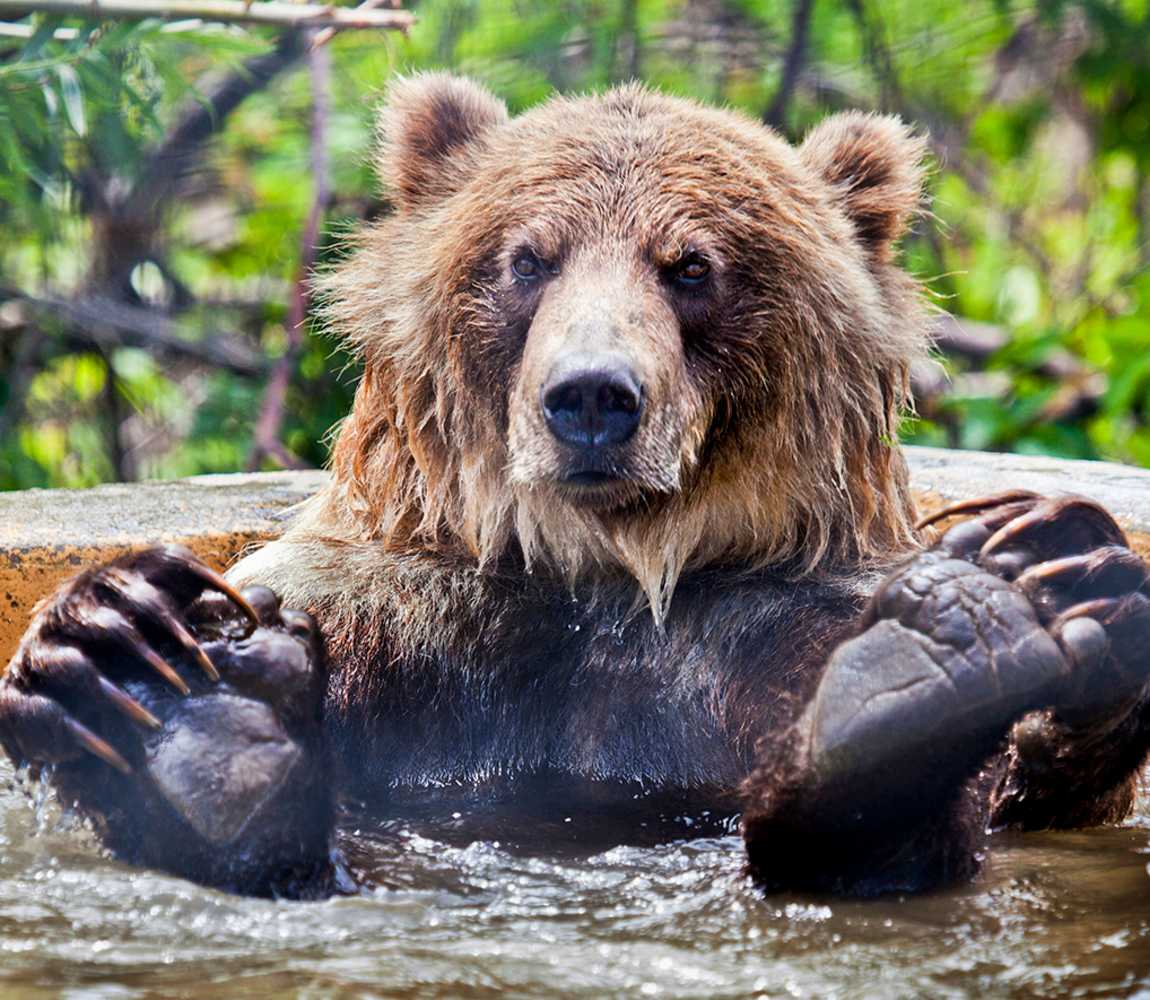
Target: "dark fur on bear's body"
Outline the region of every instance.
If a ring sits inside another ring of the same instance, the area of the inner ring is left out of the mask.
[[[623,578],[582,591],[544,573],[526,574],[521,563],[477,574],[472,567],[419,555],[395,563],[395,604],[351,617],[324,601],[308,607],[325,633],[330,680],[326,716],[343,789],[371,816],[423,819],[438,834],[465,838],[487,835],[538,845],[573,837],[588,845],[715,833],[741,812],[753,867],[764,884],[860,894],[947,884],[975,874],[988,826],[1074,827],[1116,822],[1129,814],[1150,735],[1150,704],[1132,711],[1120,727],[1078,738],[1046,715],[1028,717],[1030,756],[996,730],[975,753],[985,764],[968,782],[959,777],[941,801],[930,790],[916,795],[916,760],[889,774],[892,796],[871,803],[887,817],[854,832],[838,818],[823,832],[803,822],[790,834],[777,806],[760,822],[757,795],[786,788],[792,726],[820,682],[830,651],[859,630],[859,618],[877,576],[842,580],[796,580],[793,574],[719,566],[682,577],[662,624],[636,607],[633,583]],[[304,552],[292,559],[289,541],[284,563],[307,576]],[[420,615],[434,608],[434,632],[424,632]],[[805,796],[801,774],[794,794]]]
[[[756,743],[764,730],[785,727],[808,696],[828,652],[856,618],[862,602],[854,588],[789,581],[765,572],[733,572],[717,567],[681,580],[663,628],[634,609],[634,589],[623,581],[583,599],[560,582],[494,573],[483,581],[483,600],[470,608],[447,612],[442,644],[401,660],[390,654],[384,636],[341,633],[330,642],[333,727],[355,793],[387,806],[388,791],[451,787],[504,789],[531,774],[618,785],[629,798],[637,790],[683,794],[704,807],[729,801],[754,762]],[[363,652],[375,642],[380,647],[366,660]]]

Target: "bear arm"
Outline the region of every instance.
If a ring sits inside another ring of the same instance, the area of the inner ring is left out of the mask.
[[[844,674],[860,674],[881,662],[922,667],[915,656],[901,656],[890,631],[870,629],[839,647],[831,657],[819,688],[798,719],[789,728],[769,735],[759,746],[758,765],[744,784],[743,833],[752,874],[767,890],[791,890],[865,896],[897,891],[916,891],[969,878],[978,870],[978,851],[984,839],[987,800],[977,774],[980,764],[992,755],[1006,721],[952,741],[936,737],[941,718],[911,679],[885,677],[880,688],[857,698],[840,681]],[[900,718],[877,718],[870,728],[865,717],[842,739],[858,704],[873,701],[886,709],[902,700]]]
[[[748,782],[744,832],[753,869],[768,886],[858,892],[928,888],[974,870],[983,819],[1024,827],[1077,826],[1121,819],[1131,808],[1134,776],[1147,751],[1147,663],[1144,651],[1150,612],[1147,566],[1127,547],[1120,529],[1103,509],[1087,499],[1012,493],[959,505],[942,516],[971,512],[978,516],[950,528],[932,548],[907,562],[880,585],[863,615],[858,634],[832,652],[813,697],[790,729],[764,747],[759,766]]]

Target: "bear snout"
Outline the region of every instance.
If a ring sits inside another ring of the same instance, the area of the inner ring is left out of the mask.
[[[635,371],[623,358],[613,354],[593,355],[580,353],[558,360],[540,389],[540,403],[548,430],[561,443],[585,453],[625,443],[633,436],[641,420],[644,397],[643,388]]]

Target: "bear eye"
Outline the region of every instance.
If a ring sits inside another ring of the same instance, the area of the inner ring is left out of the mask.
[[[680,260],[675,266],[672,277],[677,284],[688,286],[696,286],[704,282],[710,274],[711,266],[705,257],[696,253],[690,253]]]
[[[535,254],[528,252],[519,252],[512,261],[511,268],[513,275],[521,281],[530,282],[538,280],[544,274],[544,266]]]

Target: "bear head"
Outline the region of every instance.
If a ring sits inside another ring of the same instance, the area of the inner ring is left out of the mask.
[[[924,351],[926,327],[918,287],[894,262],[893,247],[921,202],[925,142],[894,118],[852,112],[829,117],[797,149],[754,119],[629,85],[595,96],[555,98],[512,119],[502,103],[470,81],[433,73],[394,83],[381,116],[379,169],[395,211],[357,236],[356,251],[321,281],[329,321],[363,359],[363,378],[334,450],[327,514],[340,532],[402,551],[451,551],[484,568],[510,558],[550,567],[570,580],[623,572],[635,577],[659,618],[683,569],[708,565],[773,566],[792,574],[847,572],[890,559],[915,544],[906,473],[896,440],[899,413],[908,403],[908,367]]]

